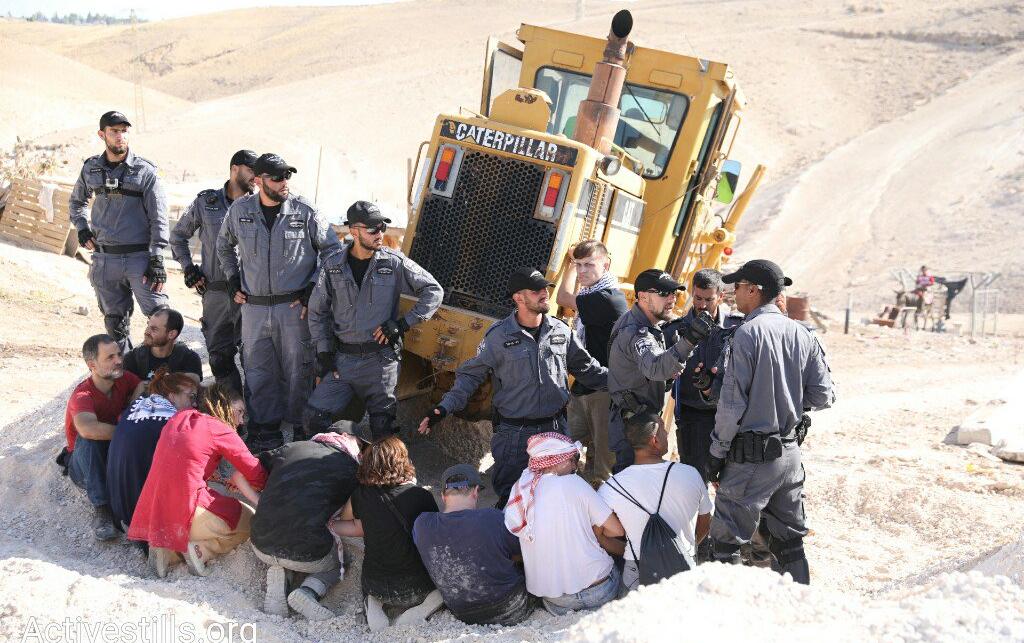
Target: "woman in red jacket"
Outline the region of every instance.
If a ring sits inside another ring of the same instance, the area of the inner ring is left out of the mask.
[[[209,574],[208,562],[214,557],[228,552],[248,538],[253,509],[236,499],[211,489],[207,484],[224,457],[237,469],[230,482],[255,506],[258,500],[255,489],[262,489],[267,477],[260,463],[249,451],[236,431],[245,419],[245,408],[241,397],[232,390],[215,384],[204,389],[197,409],[179,411],[165,425],[156,447],[151,468],[138,501],[128,533],[128,539],[149,542],[149,561],[160,577],[166,576],[168,566],[181,554],[192,573],[202,576]]]

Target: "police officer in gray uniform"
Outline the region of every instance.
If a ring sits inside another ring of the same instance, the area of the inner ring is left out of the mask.
[[[383,216],[375,204],[358,200],[347,210],[347,221],[353,240],[324,261],[309,303],[309,327],[317,353],[320,380],[305,409],[303,423],[306,438],[325,430],[332,424],[335,414],[343,410],[355,394],[364,401],[368,414],[371,434],[376,441],[397,432],[395,422],[397,403],[395,394],[403,335],[411,326],[431,318],[442,302],[443,289],[432,275],[402,253],[383,246],[384,233],[390,220]],[[416,296],[419,300],[407,314],[399,315],[399,298],[401,294]]]
[[[677,325],[678,339],[668,346],[660,323],[671,320],[678,290],[685,290],[685,286],[677,282],[667,273],[658,269],[648,269],[639,274],[635,281],[636,304],[616,322],[610,338],[608,388],[612,402],[609,420],[609,444],[616,455],[616,463],[613,469],[616,473],[633,463],[633,451],[625,437],[622,417],[623,413],[635,413],[643,409],[660,415],[665,402],[665,394],[671,388],[672,379],[682,371],[693,348],[709,334],[715,321],[704,311],[687,323]]]
[[[202,297],[202,330],[209,355],[210,368],[218,383],[242,393],[242,382],[234,361],[241,334],[241,320],[240,305],[233,300],[225,273],[221,268],[216,245],[221,226],[230,205],[236,200],[253,192],[256,183],[253,169],[257,156],[252,150],[238,150],[230,160],[230,177],[221,188],[204,190],[198,194],[171,232],[170,241],[172,254],[182,267],[186,287],[195,288]],[[198,230],[201,247],[201,266],[194,265],[188,243]]]
[[[512,314],[491,326],[477,349],[477,354],[460,365],[452,388],[419,426],[420,433],[426,434],[442,418],[463,408],[488,375],[492,378],[493,433],[491,447],[494,462],[492,482],[500,508],[506,504],[511,488],[528,464],[527,441],[533,435],[551,431],[567,434],[568,428],[565,411],[569,398],[567,377],[570,373],[591,390],[607,390],[607,369],[588,353],[574,332],[561,320],[547,315],[550,283],[540,272],[531,268],[519,268],[510,277],[509,291],[517,309]]]
[[[134,154],[128,147],[128,130],[132,125],[122,113],[111,110],[100,117],[98,137],[105,143],[105,152],[86,159],[69,199],[70,220],[77,230],[80,245],[94,251],[89,272],[90,282],[94,288],[107,332],[126,350],[130,345],[130,317],[134,308],[132,293],[147,317],[155,311],[168,305],[167,295],[163,291],[166,275],[162,252],[168,241],[168,222],[166,196],[154,164]]]
[[[707,480],[719,483],[711,531],[715,561],[740,563],[740,545],[750,542],[761,516],[765,518],[774,570],[790,573],[795,581],[809,584],[809,570],[801,539],[807,534],[803,501],[804,471],[799,447],[806,433],[805,411],[830,407],[835,398],[829,369],[821,345],[805,327],[783,315],[773,300],[792,281],[770,260],[752,260],[722,280],[735,285],[736,308],[747,316],[736,330],[728,346],[707,471]]]
[[[290,194],[288,182],[296,170],[276,154],[268,153],[259,157],[253,166],[259,193],[240,198],[231,204],[225,217],[217,241],[217,253],[234,300],[241,305],[243,368],[249,395],[248,445],[254,453],[282,445],[281,421],[288,421],[293,428],[301,426],[302,414],[313,380],[313,352],[306,312],[320,262],[340,247],[336,234],[316,208],[302,197]]]

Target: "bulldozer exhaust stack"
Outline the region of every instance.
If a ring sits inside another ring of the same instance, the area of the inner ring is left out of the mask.
[[[618,106],[626,76],[625,62],[632,47],[627,38],[632,29],[633,21],[630,11],[622,10],[614,15],[603,60],[596,64],[587,99],[580,103],[573,139],[608,155],[611,150],[611,145],[619,119],[619,111]]]

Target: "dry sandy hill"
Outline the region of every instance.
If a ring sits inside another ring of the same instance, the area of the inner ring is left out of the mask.
[[[1003,106],[1003,121],[975,110],[972,131],[965,115],[957,127],[929,124],[942,109],[934,108],[913,120],[917,127],[876,129],[918,110],[1021,48],[1024,14],[1016,3],[994,0],[919,2],[862,1],[787,3],[748,0],[736,2],[630,2],[636,21],[633,37],[638,44],[688,52],[733,64],[751,101],[735,155],[750,167],[764,161],[772,171],[742,228],[738,256],[768,255],[790,264],[801,289],[811,291],[820,305],[839,306],[852,288],[862,308],[874,309],[889,298],[889,268],[930,263],[939,275],[965,270],[1004,271],[1004,310],[1024,308],[1016,293],[1022,269],[1011,253],[1022,208],[1017,191],[1024,165],[1013,105]],[[129,26],[84,28],[0,20],[0,44],[40,47],[122,80],[138,69],[145,82],[146,127],[136,136],[136,149],[159,164],[181,201],[222,178],[226,157],[239,146],[278,151],[300,168],[295,190],[313,197],[335,218],[356,198],[374,198],[399,211],[404,207],[406,160],[429,133],[435,114],[477,107],[483,47],[488,34],[510,38],[520,22],[547,24],[601,36],[617,4],[588,2],[583,20],[575,20],[575,2],[444,3],[436,0],[369,7],[250,9]],[[0,96],[0,122],[46,144],[73,142],[72,161],[96,152],[89,126],[72,136],[67,127],[90,122],[49,117],[44,109],[29,118]],[[121,82],[115,92],[99,81],[70,84],[80,69],[69,62],[65,68],[31,75],[49,87],[38,94],[77,97],[76,114],[115,103],[131,111],[134,97]],[[971,95],[978,110],[1016,88],[976,81]],[[868,162],[843,165],[841,149]],[[995,141],[999,148],[986,156],[987,143]],[[159,91],[193,103],[171,101]],[[319,186],[315,168],[322,158]],[[903,151],[886,157],[888,147]],[[953,97],[944,110],[957,108]]]

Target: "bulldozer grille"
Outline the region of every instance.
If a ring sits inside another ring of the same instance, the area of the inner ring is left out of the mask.
[[[512,304],[507,292],[508,279],[514,269],[525,266],[534,267],[544,272],[549,260],[556,233],[556,225],[533,218],[544,175],[544,167],[532,163],[466,150],[451,199],[428,192],[424,201],[409,256],[434,276],[445,290],[444,304],[498,318],[508,315]]]

